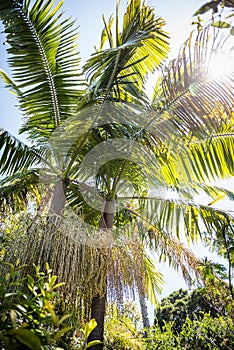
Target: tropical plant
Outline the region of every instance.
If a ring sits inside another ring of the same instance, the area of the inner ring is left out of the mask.
[[[214,251],[220,256],[226,260],[227,269],[225,268],[223,272],[223,276],[228,282],[230,294],[232,301],[234,301],[233,280],[233,271],[234,261],[233,250],[234,236],[233,225],[229,223],[229,222],[225,220],[221,220],[218,216],[216,219],[220,227],[214,236],[214,232],[210,231],[205,232],[204,237],[204,242],[209,249],[214,252]]]
[[[71,326],[71,314],[64,313],[59,305],[61,301],[58,290],[64,283],[57,283],[57,276],[51,274],[52,270],[46,265],[46,273],[42,272],[35,265],[35,272],[34,277],[28,275],[25,279],[20,279],[18,275],[24,266],[20,266],[17,260],[15,266],[7,262],[8,271],[6,275],[1,277],[0,290],[0,313],[1,321],[0,332],[0,343],[1,347],[7,350],[20,349],[57,349],[59,345],[61,349],[67,349],[70,344],[72,349],[77,349],[84,350],[96,344],[100,343],[99,341],[87,342],[89,335],[97,325],[95,320],[90,320],[78,331]]]
[[[234,343],[233,322],[231,318],[221,316],[214,318],[205,313],[203,319],[196,319],[192,320],[187,318],[179,334],[174,334],[173,329],[173,323],[165,323],[162,331],[158,325],[156,325],[150,329],[148,338],[146,341],[146,349],[149,350],[153,349],[162,350],[169,350],[173,348],[177,350],[188,349],[201,349],[208,350],[221,349],[223,350],[232,349]]]
[[[134,264],[135,243],[123,252],[124,237],[142,239],[144,243],[168,258],[189,279],[190,273],[200,262],[172,235],[175,227],[177,235],[186,229],[186,236],[194,240],[200,229],[200,217],[209,229],[217,229],[212,218],[218,215],[233,222],[232,216],[204,205],[198,206],[192,202],[193,195],[202,189],[216,199],[223,194],[233,195],[231,191],[210,186],[209,180],[233,176],[233,154],[232,150],[233,136],[233,75],[223,81],[207,76],[206,64],[209,30],[199,32],[194,45],[194,56],[192,56],[192,38],[187,42],[179,58],[171,63],[155,92],[153,103],[149,101],[144,90],[144,83],[148,74],[161,64],[168,51],[167,35],[163,30],[164,20],[155,17],[153,9],[137,0],[130,0],[120,29],[120,16],[117,10],[115,39],[111,30],[113,19],[104,22],[100,48],[91,57],[83,67],[87,75],[86,83],[79,73],[79,59],[75,47],[76,31],[71,20],[62,20],[59,10],[63,2],[55,6],[53,1],[26,1],[0,0],[0,17],[5,29],[9,58],[14,80],[1,70],[1,75],[6,84],[18,97],[19,106],[25,117],[20,132],[26,132],[32,145],[26,146],[3,130],[0,137],[1,160],[0,169],[5,178],[1,182],[0,202],[2,208],[21,209],[27,207],[28,201],[34,199],[39,203],[44,196],[45,188],[52,190],[49,220],[42,224],[37,243],[35,236],[37,221],[30,227],[22,254],[27,259],[32,256],[31,243],[38,247],[37,255],[33,256],[44,264],[48,260],[53,266],[53,270],[64,280],[70,270],[67,286],[74,286],[67,295],[76,295],[80,287],[76,278],[82,259],[89,259],[93,265],[88,279],[93,287],[87,299],[91,306],[91,316],[97,320],[98,325],[90,335],[102,341],[104,316],[107,293],[107,283],[113,269],[108,271],[109,265],[115,269],[115,277],[120,270],[120,278],[112,284],[124,291],[128,285],[137,289],[143,298],[151,293],[157,282],[152,265],[140,244],[138,256],[142,255],[136,270],[145,266],[143,277],[126,278],[127,267],[122,258],[122,265],[115,259],[115,254],[121,260],[121,249],[127,260]],[[150,188],[171,188],[183,195],[184,200],[165,200],[165,196],[148,196]],[[76,212],[75,219],[55,228],[56,215],[66,214],[66,203]],[[118,254],[116,249],[112,250],[113,238],[117,239]],[[82,220],[91,225],[81,229]],[[107,38],[111,47],[103,49]],[[185,226],[179,225],[182,217]],[[77,239],[77,232],[84,234]]]
[[[1,182],[3,186],[1,192],[2,204],[10,206],[14,209],[23,208],[27,203],[27,199],[40,198],[38,186],[39,175],[46,166],[47,179],[53,177],[56,184],[50,210],[58,215],[62,213],[66,198],[79,208],[82,203],[77,191],[80,184],[73,180],[77,178],[76,170],[82,156],[82,145],[86,146],[85,153],[93,146],[92,139],[97,137],[94,129],[88,143],[76,134],[76,143],[65,156],[59,157],[59,161],[53,165],[57,150],[53,144],[52,151],[48,145],[48,140],[55,129],[58,134],[62,122],[76,113],[78,106],[82,106],[89,101],[90,93],[85,94],[83,100],[79,102],[81,93],[78,69],[78,58],[73,46],[76,35],[72,28],[72,22],[68,20],[60,22],[60,16],[57,12],[62,3],[53,11],[51,2],[26,2],[22,4],[10,1],[1,3],[1,17],[6,28],[7,40],[11,47],[10,50],[15,54],[15,63],[11,61],[15,82],[8,77],[5,72],[1,72],[2,77],[18,97],[21,109],[27,116],[27,119],[23,125],[20,132],[27,132],[32,143],[31,147],[24,145],[11,137],[7,132],[2,131],[1,136],[3,154],[1,161],[1,172],[11,174]],[[118,34],[117,47],[109,53],[111,60],[107,57],[109,65],[104,68],[107,79],[111,73],[112,80],[105,84],[104,76],[101,86],[96,89],[95,100],[99,96],[101,90],[106,90],[106,98],[110,99],[109,95],[118,85],[118,91],[127,96],[138,97],[140,92],[143,97],[141,85],[142,79],[146,72],[151,70],[165,57],[167,49],[166,36],[162,29],[163,22],[160,18],[156,19],[151,8],[144,6],[138,1],[130,4],[126,13],[123,32]],[[17,45],[10,37],[18,25],[22,29],[17,37],[19,41]],[[22,57],[26,58],[22,67],[23,79],[18,70],[18,65]],[[157,54],[148,59],[143,60],[146,54],[146,48]],[[132,84],[132,76],[139,81],[137,85]],[[13,162],[18,159],[14,165],[8,167],[10,158]],[[18,48],[21,41],[23,46],[20,54]],[[115,57],[116,51],[119,51],[117,63]],[[100,54],[96,54],[96,57],[100,63]],[[35,64],[34,56],[38,56],[38,60]],[[30,44],[30,53],[26,50]],[[28,196],[28,190],[31,191],[31,197]],[[40,163],[40,168],[34,168]],[[157,41],[153,40],[157,34]],[[120,86],[125,87],[125,92]],[[101,109],[97,104],[96,109]],[[108,51],[102,54],[108,55]],[[144,41],[145,45],[140,45]],[[124,84],[121,80],[125,79]]]
[[[129,349],[142,349],[143,345],[142,336],[139,325],[140,317],[136,305],[129,303],[124,303],[121,308],[115,303],[113,304],[108,304],[105,319],[105,334],[104,349],[108,350],[115,349],[115,350],[122,349],[128,350]]]

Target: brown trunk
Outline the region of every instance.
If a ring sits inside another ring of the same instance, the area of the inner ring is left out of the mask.
[[[91,305],[91,318],[95,319],[97,323],[97,327],[93,330],[88,339],[88,343],[94,340],[99,340],[103,342],[104,336],[104,318],[105,314],[106,304],[107,290],[104,295],[98,295],[93,297]],[[100,223],[99,227],[100,231],[111,232],[113,227],[114,215],[115,201],[106,201],[103,212],[101,215]],[[90,347],[90,350],[103,350],[103,344],[99,344],[94,346]]]
[[[99,340],[103,343],[104,335],[104,320],[106,305],[106,295],[102,296],[98,296],[92,299],[91,310],[91,318],[95,319],[97,323],[97,327],[93,330],[88,339],[88,343],[94,340]],[[103,344],[98,344],[89,348],[92,350],[102,350],[103,348]]]
[[[56,183],[50,209],[49,211],[51,214],[55,214],[61,216],[63,213],[65,205],[66,199],[67,184],[65,180],[61,180]]]
[[[115,201],[106,201],[105,204],[103,212],[101,215],[100,223],[99,227],[100,231],[107,231],[111,232],[113,227],[114,216],[115,206]]]

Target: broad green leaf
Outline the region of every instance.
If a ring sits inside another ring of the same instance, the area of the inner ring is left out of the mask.
[[[34,282],[33,278],[29,275],[27,277],[28,281],[28,285],[31,287],[34,287]]]
[[[53,289],[53,290],[62,286],[66,284],[64,282],[60,282],[60,283],[55,284],[52,289]]]
[[[58,277],[59,276],[53,275],[50,279],[49,284],[49,288],[52,289]]]
[[[34,350],[40,350],[41,348],[41,344],[40,340],[37,336],[36,334],[29,330],[23,329],[15,329],[13,333],[16,339],[22,344],[26,345],[29,349]]]
[[[63,316],[59,319],[58,324],[58,326],[62,324],[64,321],[72,316],[72,314],[68,314]]]
[[[50,314],[52,318],[54,325],[57,326],[59,321],[59,319],[56,314],[54,310],[54,306],[51,303],[47,302],[46,301],[44,308],[45,306],[45,308]]]
[[[97,324],[96,320],[95,319],[91,319],[90,321],[86,323],[85,327],[83,333],[84,331],[84,335],[85,339],[87,339],[92,331],[96,328]]]
[[[65,327],[56,332],[54,336],[53,337],[54,340],[56,341],[60,340],[61,337],[65,334],[69,332],[72,328],[73,327]]]
[[[13,310],[10,310],[10,315],[13,326],[14,327],[16,327],[17,323],[17,316],[15,310],[11,309]]]

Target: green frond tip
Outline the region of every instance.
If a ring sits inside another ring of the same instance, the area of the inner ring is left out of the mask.
[[[0,68],[0,76],[8,89],[19,98],[22,97],[22,93],[18,86],[5,71]]]
[[[39,175],[38,170],[31,169],[33,170],[28,170],[17,173],[11,176],[6,177],[0,181],[0,211],[2,212],[26,210],[29,202],[32,201],[36,202],[38,206],[41,199],[41,195],[39,189]]]
[[[4,129],[0,129],[0,174],[13,174],[17,171],[24,170],[22,169],[27,169],[40,163],[44,152],[45,151],[41,148],[37,150],[35,148],[27,146],[22,142],[16,138],[12,136],[6,131]]]
[[[163,61],[167,56],[169,49],[168,38],[167,33],[162,29],[165,23],[162,18],[156,18],[153,8],[145,5],[140,1],[130,0],[124,16],[122,29],[120,29],[119,10],[117,4],[115,33],[114,35],[112,30],[113,20],[111,16],[108,23],[104,21],[104,28],[102,32],[101,39],[100,51],[93,54],[84,66],[84,70],[93,87],[92,97],[99,97],[104,95],[105,98],[110,98],[119,101],[133,101],[139,104],[139,96],[143,96],[140,101],[147,100],[143,88],[148,73],[153,72]],[[108,38],[109,44],[109,48],[104,46]]]
[[[12,72],[12,76],[22,94],[18,95],[20,108],[27,117],[26,121],[22,127],[21,132],[27,132],[31,138],[44,137],[49,137],[53,131],[64,120],[75,113],[75,108],[78,99],[81,93],[81,80],[79,70],[79,57],[77,49],[77,30],[72,20],[63,18],[61,10],[62,0],[56,6],[56,2],[47,0],[41,1],[23,1],[19,2],[10,0],[0,0],[0,19],[3,23],[9,55],[8,61]],[[16,93],[16,87],[4,74],[3,77]],[[44,126],[38,129],[38,125]]]

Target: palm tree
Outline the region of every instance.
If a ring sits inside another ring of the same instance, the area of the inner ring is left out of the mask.
[[[195,267],[198,262],[173,235],[174,226],[178,235],[186,228],[188,238],[195,238],[200,226],[200,217],[209,229],[216,228],[213,216],[226,217],[231,224],[233,218],[226,213],[214,210],[208,206],[197,206],[192,201],[192,195],[202,189],[214,197],[226,194],[232,196],[231,192],[207,184],[211,179],[233,176],[233,167],[227,166],[233,162],[232,148],[233,136],[232,102],[233,98],[232,75],[227,82],[208,77],[203,65],[206,50],[207,30],[199,32],[195,46],[195,60],[191,55],[191,42],[187,42],[179,59],[172,62],[161,83],[162,91],[157,89],[152,105],[143,90],[147,74],[153,71],[166,56],[168,50],[167,37],[162,28],[164,22],[155,16],[152,8],[141,4],[141,1],[130,1],[124,17],[122,31],[119,26],[119,15],[117,10],[115,39],[111,34],[112,17],[105,24],[100,47],[83,67],[88,76],[86,83],[79,73],[79,58],[74,47],[76,36],[72,21],[60,19],[59,10],[61,3],[54,10],[52,1],[18,2],[0,0],[0,17],[4,24],[11,55],[9,59],[15,81],[1,70],[1,76],[18,98],[20,107],[26,118],[20,131],[28,134],[31,145],[27,147],[3,130],[0,137],[1,155],[1,173],[7,176],[1,181],[1,206],[21,209],[26,206],[28,199],[41,200],[44,179],[54,183],[50,212],[62,215],[66,202],[79,213],[81,209],[84,219],[104,235],[104,241],[109,234],[118,237],[129,230],[138,234],[145,243],[167,256],[176,267],[180,266],[185,276],[189,277],[189,266]],[[91,336],[102,339],[105,307],[107,274],[105,266],[109,253],[100,245],[100,249],[90,250],[105,268],[101,276],[103,290],[99,284],[92,295],[91,315],[97,319],[99,326]],[[148,195],[149,188],[172,188],[184,195],[184,200],[178,201]],[[56,255],[68,241],[58,243],[54,252],[49,251],[45,258],[52,254],[56,266]],[[142,281],[138,281],[141,296],[147,295],[147,291],[142,285]],[[104,49],[105,39],[110,43],[109,49]],[[124,277],[121,284],[126,285],[128,281]],[[115,213],[115,205],[120,206]],[[184,220],[184,228],[179,224]]]
[[[110,99],[114,91],[115,99],[119,99],[115,91],[117,86],[122,100],[128,96],[128,101],[134,101],[141,92],[142,100],[146,99],[142,90],[142,78],[148,71],[152,71],[157,64],[166,56],[167,48],[166,36],[161,28],[164,23],[160,18],[156,19],[151,8],[142,5],[139,1],[130,3],[126,14],[122,36],[116,48],[111,53],[111,63],[108,57],[108,66],[106,70],[106,79],[100,82],[98,88],[90,87],[84,95],[81,88],[84,84],[79,75],[79,60],[74,47],[76,33],[72,28],[73,23],[68,20],[60,21],[60,16],[57,12],[62,3],[53,11],[53,2],[27,2],[1,1],[0,6],[0,12],[7,36],[7,41],[15,59],[11,61],[15,82],[5,72],[1,71],[2,78],[19,99],[20,109],[28,116],[20,131],[27,133],[32,146],[25,145],[12,137],[3,129],[1,135],[2,156],[1,163],[1,173],[9,175],[2,180],[1,199],[1,204],[15,209],[21,209],[26,206],[28,199],[35,199],[39,202],[41,196],[40,189],[40,175],[45,171],[47,180],[53,180],[55,185],[50,211],[62,215],[66,199],[74,206],[79,208],[83,204],[82,199],[78,192],[82,185],[76,180],[78,166],[84,154],[93,147],[93,143],[99,135],[93,130],[88,140],[81,135],[75,135],[76,139],[66,154],[61,154],[54,143],[50,148],[51,135],[56,131],[56,139],[61,131],[66,120],[71,121],[71,116],[76,115],[80,109],[83,116],[83,106],[92,103],[96,100],[96,114],[103,110],[105,101]],[[109,220],[108,215],[104,209],[99,226],[104,228]],[[99,94],[93,95],[94,89],[106,91],[104,97]],[[151,61],[145,57],[147,51],[151,52]],[[12,33],[17,34],[18,45],[12,37]],[[135,86],[133,82],[133,75],[138,80],[139,84]],[[115,56],[118,50],[118,62]],[[111,79],[107,78],[111,73]],[[15,29],[21,27],[20,31]]]

